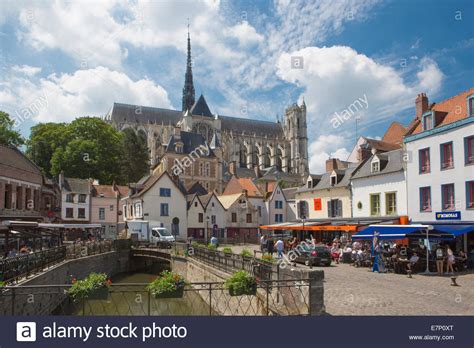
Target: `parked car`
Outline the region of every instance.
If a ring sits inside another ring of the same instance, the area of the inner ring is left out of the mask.
[[[330,266],[332,261],[331,256],[330,250],[326,246],[322,245],[311,246],[309,245],[304,245],[298,250],[296,258],[294,262],[303,263],[308,266]]]

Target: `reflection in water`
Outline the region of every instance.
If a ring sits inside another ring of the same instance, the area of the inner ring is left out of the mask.
[[[114,286],[110,288],[109,295],[107,300],[87,300],[74,304],[69,303],[65,309],[66,314],[71,315],[152,315],[158,316],[161,315],[181,316],[202,315],[209,315],[209,305],[205,303],[199,295],[197,291],[185,291],[189,288],[186,287],[183,298],[173,299],[156,299],[149,295],[144,286],[129,285],[117,286],[118,284],[143,283],[148,283],[154,280],[158,276],[145,273],[137,273],[133,274],[122,274],[112,278]]]

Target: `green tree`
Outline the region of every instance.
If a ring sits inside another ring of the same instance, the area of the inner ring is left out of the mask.
[[[128,128],[123,131],[121,147],[122,154],[121,167],[121,179],[122,183],[136,182],[142,177],[148,173],[149,169],[149,157],[146,139],[136,134],[133,130]]]
[[[66,177],[87,178],[92,178],[97,179],[104,184],[109,184],[115,180],[119,181],[120,175],[121,151],[122,135],[111,126],[99,118],[93,117],[83,117],[75,120],[67,126],[67,144],[63,147],[56,148],[51,159],[51,175],[56,176],[63,170]]]
[[[27,142],[27,147],[26,152],[27,156],[41,168],[45,176],[52,177],[51,168],[51,160],[55,152],[59,149],[64,149],[68,142],[69,137],[68,134],[68,125],[64,123],[41,123],[32,127],[29,140]]]
[[[24,143],[24,139],[21,136],[19,132],[13,129],[15,122],[11,119],[9,114],[0,110],[0,144],[6,145],[10,145],[18,147]]]

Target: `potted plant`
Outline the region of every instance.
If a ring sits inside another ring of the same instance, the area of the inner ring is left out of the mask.
[[[252,254],[248,249],[243,249],[240,254],[243,258],[244,259],[248,260],[248,259],[252,258],[253,255]]]
[[[222,252],[226,255],[224,256],[231,257],[233,253],[233,252],[231,248],[229,247],[224,247],[222,250]]]
[[[251,275],[247,272],[243,270],[234,273],[231,277],[227,279],[225,283],[225,287],[229,290],[229,294],[232,296],[251,295],[255,295],[257,290],[257,283],[255,277]]]
[[[184,288],[186,283],[184,278],[179,274],[174,272],[168,271],[163,271],[157,279],[156,279],[147,286],[147,290],[150,292],[153,297],[158,298],[182,298],[184,293]]]
[[[85,279],[79,280],[73,279],[71,288],[68,290],[68,294],[72,297],[75,302],[81,299],[85,299],[106,300],[108,297],[108,290],[111,284],[110,280],[105,273],[90,273]]]

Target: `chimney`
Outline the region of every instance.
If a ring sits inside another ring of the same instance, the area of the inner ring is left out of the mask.
[[[335,169],[338,169],[337,163],[337,159],[335,158],[330,158],[326,160],[326,172],[331,172]]]
[[[236,163],[235,161],[231,161],[229,164],[229,171],[231,175],[237,175],[236,170],[237,172],[236,167]]]
[[[416,103],[416,119],[421,119],[422,114],[429,110],[429,103],[428,98],[425,93],[420,93],[422,94],[418,94],[416,100],[415,105]]]

